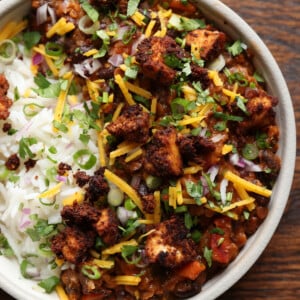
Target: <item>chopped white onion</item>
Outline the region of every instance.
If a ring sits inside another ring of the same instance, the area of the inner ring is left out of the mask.
[[[215,135],[211,138],[211,140],[212,142],[217,143],[221,141],[224,137],[224,135],[222,134],[217,134]]]
[[[90,75],[92,74],[99,69],[102,65],[99,60],[96,60],[92,58],[91,58],[84,60],[82,63],[78,64],[74,64],[74,71],[79,75],[84,78],[88,78],[86,74]]]
[[[108,60],[108,61],[112,66],[117,67],[121,65],[124,61],[123,56],[120,54],[115,54],[111,56]]]
[[[53,8],[49,6],[48,7],[48,12],[50,16],[51,20],[51,23],[54,24],[56,23],[56,14]]]
[[[41,6],[37,8],[36,17],[36,21],[38,26],[46,22],[47,20],[47,12],[48,4],[46,3]]]
[[[210,70],[218,71],[218,72],[222,70],[225,66],[226,64],[224,56],[221,54],[206,67]]]
[[[228,184],[228,180],[224,178],[223,178],[220,184],[220,189],[221,201],[224,206],[226,203],[226,193]]]

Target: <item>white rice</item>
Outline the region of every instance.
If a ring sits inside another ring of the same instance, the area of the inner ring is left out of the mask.
[[[0,225],[1,231],[6,237],[15,254],[16,258],[20,264],[25,258],[29,259],[33,266],[27,270],[34,279],[38,280],[47,278],[53,275],[58,275],[58,268],[52,270],[49,263],[55,258],[41,255],[39,249],[40,242],[33,242],[26,232],[27,228],[32,228],[34,222],[30,219],[30,215],[37,214],[38,218],[45,219],[51,224],[59,224],[61,220],[60,212],[62,208],[62,200],[80,190],[74,180],[73,176],[80,167],[73,161],[73,154],[80,149],[89,149],[97,158],[97,164],[86,172],[91,175],[99,166],[98,161],[97,136],[95,130],[90,129],[88,133],[91,137],[89,142],[86,146],[80,141],[79,137],[82,131],[76,119],[68,133],[54,132],[52,124],[57,99],[41,98],[31,90],[30,97],[25,98],[24,94],[30,89],[35,88],[34,77],[30,69],[31,61],[29,57],[15,59],[13,63],[8,65],[0,64],[0,73],[4,74],[9,83],[8,97],[13,100],[15,88],[19,91],[20,99],[14,102],[10,110],[9,119],[0,121],[0,129],[4,123],[10,123],[17,132],[11,136],[1,130],[0,137],[0,166],[2,167],[11,155],[18,153],[20,140],[27,137],[36,138],[38,143],[30,146],[31,151],[38,155],[33,159],[38,159],[37,164],[26,172],[23,159],[19,168],[12,173],[20,178],[16,183],[8,180],[0,182]],[[63,183],[60,193],[54,197],[42,200],[51,202],[55,199],[55,205],[50,206],[42,205],[38,196],[43,192],[57,185],[59,181],[55,180],[46,185],[47,169],[56,168],[60,162],[66,163],[72,167],[72,171],[68,173],[67,182]],[[24,105],[33,102],[45,107],[37,115],[30,117],[24,115],[23,110]],[[53,154],[48,151],[51,146],[57,148],[57,153]],[[46,157],[51,157],[56,163]]]

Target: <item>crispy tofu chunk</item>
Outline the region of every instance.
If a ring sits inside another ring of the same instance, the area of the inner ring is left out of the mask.
[[[67,226],[63,231],[54,237],[51,244],[51,248],[54,253],[60,258],[64,258],[68,262],[76,264],[81,262],[85,258],[87,254],[89,249],[94,245],[95,239],[95,233],[92,231],[83,231],[76,227],[71,227]]]
[[[105,208],[100,211],[100,215],[98,220],[94,225],[94,227],[99,235],[102,239],[104,243],[108,245],[112,245],[116,243],[119,240],[120,236],[119,229],[118,231],[119,222],[116,215],[114,211],[109,208]]]
[[[170,127],[169,128],[161,130],[156,131],[151,142],[147,145],[146,150],[144,167],[147,172],[155,176],[163,177],[164,176],[178,176],[182,175],[183,169],[182,160],[177,143],[177,137],[176,130]]]
[[[9,114],[9,109],[12,105],[13,103],[11,99],[10,99],[6,96],[9,86],[9,85],[6,78],[3,74],[0,74],[0,120],[5,120],[8,118]]]
[[[146,256],[150,263],[157,263],[161,265],[166,267],[173,268],[184,264],[194,259],[197,254],[195,250],[195,246],[193,241],[187,237],[188,231],[184,225],[183,220],[178,217],[174,217],[159,224],[154,232],[148,236],[146,241],[145,248]]]
[[[70,300],[79,300],[81,297],[81,286],[78,273],[74,270],[70,269],[68,269],[63,271],[62,272],[60,278],[62,284]]]
[[[221,32],[217,31],[212,31],[204,29],[198,29],[188,33],[186,37],[186,44],[190,47],[193,43],[200,51],[200,55],[202,59],[207,60],[211,60],[215,58],[221,53],[225,46],[226,38],[225,34]]]
[[[122,138],[129,141],[140,143],[144,143],[148,140],[149,136],[150,120],[150,115],[142,110],[142,107],[139,105],[133,105],[126,108],[124,112],[118,117],[116,121],[110,123],[106,128],[111,134],[119,138]]]
[[[154,80],[161,84],[168,85],[172,83],[176,76],[177,71],[165,64],[164,60],[166,55],[173,55],[178,58],[183,57],[183,51],[180,46],[176,44],[175,40],[168,36],[162,38],[158,37],[154,37],[148,38],[142,41],[138,46],[136,57],[136,59],[140,64],[142,71],[145,76]]]
[[[264,93],[261,93],[249,100],[246,105],[247,110],[249,114],[249,118],[239,124],[241,124],[241,129],[245,129],[247,130],[253,128],[261,128],[268,125],[273,123],[274,117],[274,113],[273,108],[277,103],[276,99]]]

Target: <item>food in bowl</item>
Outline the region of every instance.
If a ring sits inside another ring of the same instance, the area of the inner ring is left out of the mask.
[[[28,19],[16,24],[8,23],[1,32],[1,135],[0,139],[2,212],[1,227],[3,253],[18,259],[22,276],[38,281],[40,288],[50,293],[55,289],[61,298],[82,299],[174,299],[190,297],[200,292],[202,285],[234,260],[247,241],[267,216],[272,188],[280,170],[280,160],[277,155],[279,130],[275,120],[277,99],[266,92],[264,80],[256,71],[251,61],[251,51],[241,40],[233,40],[219,28],[215,28],[189,1],[120,1],[33,2]]]

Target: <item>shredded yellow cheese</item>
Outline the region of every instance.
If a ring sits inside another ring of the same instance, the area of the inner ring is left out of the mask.
[[[115,276],[113,280],[118,285],[124,285],[137,286],[141,282],[141,278],[136,276],[126,275],[117,275],[119,276]]]
[[[109,260],[93,259],[92,263],[96,265],[100,268],[105,269],[111,269],[114,265],[114,261]]]
[[[107,255],[112,255],[117,253],[121,253],[123,245],[124,246],[138,246],[138,244],[136,240],[134,239],[132,239],[128,241],[121,242],[103,250],[102,253],[102,255],[106,256]]]
[[[173,207],[175,209],[177,206],[177,188],[175,187],[170,186],[169,189],[169,206]]]
[[[219,87],[223,86],[223,82],[219,76],[218,72],[213,70],[209,70],[208,73],[208,77],[213,80],[214,85],[218,87]]]
[[[154,36],[163,38],[163,36],[164,38],[167,32],[166,21],[165,17],[167,16],[163,10],[159,10],[158,15],[160,21],[161,29],[157,31],[154,35]]]
[[[145,37],[148,38],[152,35],[152,32],[154,27],[156,23],[156,20],[151,20],[148,25],[145,32]]]
[[[73,205],[75,201],[78,203],[82,203],[84,199],[84,194],[82,192],[78,191],[74,193],[74,194],[67,197],[62,200],[63,206],[72,205]]]
[[[237,93],[238,85],[239,84],[235,83],[234,86],[233,90],[231,91],[227,89],[223,88],[222,90],[223,94],[224,94],[229,97],[230,97],[230,103],[232,103],[235,99],[236,97],[240,97],[241,95]]]
[[[120,87],[121,91],[129,105],[134,105],[135,103],[132,96],[129,92],[121,75],[117,74],[116,76],[115,74],[115,81],[118,85]]]
[[[200,122],[207,116],[201,116],[195,117],[185,116],[185,118],[184,119],[179,121],[178,123],[180,126],[193,125],[197,126],[199,125],[199,121]]]
[[[145,17],[144,15],[137,10],[136,10],[134,14],[131,17],[131,18],[137,25],[141,27],[146,25],[143,21]]]
[[[198,165],[193,166],[189,167],[183,169],[184,174],[187,175],[191,174],[195,174],[202,170],[202,166]]]
[[[236,184],[233,184],[234,187],[237,192],[239,197],[240,197],[241,200],[245,200],[251,198],[248,194],[246,190],[241,186]],[[255,208],[255,204],[254,202],[249,204],[248,203],[247,208],[251,211]]]
[[[73,78],[73,75],[68,81],[68,82],[66,90],[61,90],[60,94],[59,95],[56,107],[55,106],[54,119],[55,121],[60,122],[62,117],[63,112],[66,100],[68,92],[69,89]],[[58,130],[54,128],[54,131]]]
[[[135,149],[140,144],[134,143],[133,142],[129,144],[110,152],[110,158],[115,158],[123,155],[126,154],[131,151]]]
[[[140,198],[138,194],[128,183],[118,176],[112,172],[107,169],[106,169],[104,173],[104,175],[108,181],[110,181],[113,183],[121,190],[131,198],[131,199],[137,206],[142,212],[143,210],[143,206]]]
[[[151,92],[148,91],[138,86],[127,81],[125,81],[125,85],[129,91],[130,91],[147,99],[151,99],[152,95]]]
[[[248,199],[242,200],[231,204],[231,205],[225,207],[220,211],[223,213],[231,210],[237,207],[241,206],[248,205],[254,202],[256,200],[253,198],[249,197]]]
[[[64,289],[61,285],[57,285],[55,289],[58,296],[60,300],[69,300],[69,298]]]
[[[50,189],[42,193],[37,197],[40,198],[47,198],[52,197],[58,194],[60,191],[63,184],[63,182],[59,182],[59,183]]]
[[[75,25],[72,23],[67,21],[64,17],[62,17],[50,28],[46,34],[47,39],[48,38],[50,38],[54,35],[57,34],[61,36],[62,36],[71,31],[75,28]]]
[[[229,153],[233,150],[233,145],[228,144],[224,144],[226,145],[223,145],[222,150],[222,155],[225,155]]]
[[[58,77],[59,76],[59,72],[54,63],[52,59],[47,56],[45,56],[45,60],[49,68],[55,77]]]
[[[184,98],[190,101],[195,101],[197,98],[197,93],[194,88],[193,88],[186,84],[184,84],[181,89],[184,95]]]
[[[246,180],[233,173],[230,171],[226,171],[224,174],[224,178],[225,178],[238,186],[242,186],[246,191],[250,191],[263,196],[265,197],[269,197],[272,195],[272,191],[264,187],[254,184],[253,183]]]
[[[158,101],[157,97],[156,97],[152,98],[152,99],[150,111],[151,113],[151,122],[154,122],[157,110],[157,101]]]
[[[97,82],[89,81],[91,80],[86,80],[86,83],[89,95],[91,99],[95,102],[99,101],[98,100],[99,94],[100,96],[99,91],[99,86]]]
[[[57,258],[56,256],[55,260],[55,264],[56,263],[58,267],[60,267],[64,264],[65,260],[63,259]]]
[[[97,138],[98,143],[99,155],[100,165],[101,167],[105,167],[107,166],[106,159],[106,154],[104,144],[103,138],[104,139],[102,132],[99,132],[98,135],[98,140]]]
[[[183,203],[182,187],[181,184],[180,180],[177,180],[176,187],[176,191],[177,203],[178,205],[182,205]]]
[[[11,39],[14,37],[26,28],[28,23],[28,20],[22,20],[24,21],[17,22],[11,21],[13,22],[8,22],[2,29],[1,27],[0,36],[0,41],[2,41],[6,39]]]
[[[115,120],[119,117],[122,110],[125,104],[123,103],[119,103],[115,111],[114,112],[114,113],[112,117],[112,122],[117,121]]]
[[[148,215],[148,219],[138,219],[138,221],[140,224],[149,225],[150,225],[154,224],[154,219],[153,221],[152,215]]]
[[[98,53],[98,50],[96,49],[92,49],[88,51],[83,54],[84,56],[89,57],[94,55]]]
[[[139,157],[143,154],[143,151],[140,147],[135,150],[125,158],[125,162],[127,163]]]

